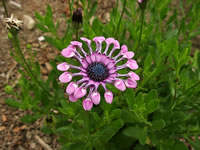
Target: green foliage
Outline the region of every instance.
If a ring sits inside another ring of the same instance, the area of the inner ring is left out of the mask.
[[[117,2],[110,14],[111,18],[105,25],[95,16],[98,5],[97,1],[87,0],[82,0],[84,14],[83,19],[83,27],[80,33],[80,37],[86,37],[91,39],[96,36],[115,37],[121,44],[126,44],[130,51],[136,52],[134,58],[139,63],[139,68],[136,72],[141,78],[136,89],[128,89],[124,92],[117,91],[109,84],[108,89],[114,92],[114,99],[111,105],[106,103],[102,96],[100,105],[96,106],[89,112],[83,111],[81,99],[75,103],[69,102],[64,94],[64,87],[58,83],[57,79],[60,73],[56,70],[56,63],[64,61],[74,63],[72,59],[67,59],[57,56],[51,63],[53,69],[45,82],[41,78],[41,70],[39,64],[31,59],[27,59],[28,64],[33,72],[34,76],[30,75],[27,68],[17,55],[13,54],[14,58],[22,65],[24,71],[20,70],[21,77],[18,84],[19,89],[16,93],[8,86],[4,89],[13,95],[14,99],[9,99],[5,100],[6,104],[13,107],[26,110],[32,110],[33,114],[22,117],[21,121],[25,123],[31,123],[40,118],[47,118],[47,116],[52,116],[54,122],[45,124],[42,131],[48,134],[55,134],[60,137],[59,141],[62,146],[61,150],[134,150],[149,150],[153,149],[162,150],[186,150],[189,148],[179,139],[184,138],[196,150],[200,150],[200,144],[198,138],[200,131],[200,53],[198,49],[191,53],[192,49],[192,39],[200,34],[200,2],[196,0],[187,1],[179,0],[179,5],[175,7],[172,0],[161,0],[148,1],[147,6],[144,12],[145,16],[141,41],[139,48],[140,28],[141,24],[140,15],[141,11],[137,1],[127,0],[127,4],[124,10],[124,16],[120,23],[118,31],[117,29],[121,14],[123,0]],[[57,31],[59,27],[59,23],[55,23],[52,10],[49,5],[44,16],[36,12],[37,26],[43,33],[48,33],[45,39],[49,44],[60,50],[66,47],[74,38],[75,32],[71,24],[71,20],[66,18],[67,26],[63,37],[59,37]],[[73,9],[73,0],[70,6],[71,14]],[[33,80],[35,76],[38,80]],[[194,141],[190,137],[195,137]]]

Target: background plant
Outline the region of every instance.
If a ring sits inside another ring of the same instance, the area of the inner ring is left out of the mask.
[[[104,24],[96,17],[90,25],[90,20],[93,15],[94,17],[98,2],[90,0],[80,0],[83,6],[83,27],[79,34],[81,36],[92,38],[96,36],[114,37],[120,41],[120,44],[126,44],[130,50],[136,52],[135,58],[138,62],[140,67],[137,72],[141,78],[138,88],[134,90],[129,89],[122,93],[109,86],[116,95],[111,106],[102,100],[99,106],[95,107],[89,113],[83,110],[81,102],[69,103],[64,94],[63,87],[59,84],[57,80],[60,73],[56,68],[56,63],[64,61],[69,62],[74,61],[58,56],[51,63],[53,68],[46,81],[41,80],[40,66],[32,55],[31,46],[27,47],[32,57],[30,59],[24,60],[20,52],[19,42],[17,36],[9,35],[12,41],[15,49],[12,54],[17,61],[24,69],[19,71],[22,76],[18,83],[19,91],[17,92],[7,89],[16,98],[5,100],[8,105],[21,109],[28,110],[32,110],[32,115],[28,115],[21,118],[21,121],[25,123],[31,123],[40,118],[45,118],[46,122],[41,130],[48,134],[55,134],[60,137],[61,149],[80,150],[108,150],[132,150],[130,149],[139,150],[155,149],[162,150],[181,150],[188,149],[180,139],[183,138],[193,146],[196,150],[200,149],[200,145],[198,139],[200,132],[199,128],[200,100],[200,54],[198,50],[191,53],[192,47],[191,39],[200,34],[200,1],[194,0],[189,1],[179,0],[179,7],[171,7],[173,0],[153,1],[148,1],[145,11],[141,10],[136,1],[129,0],[121,1],[118,0],[110,15],[110,21]],[[62,38],[58,36],[57,31],[59,27],[59,23],[54,23],[51,8],[48,5],[45,16],[35,13],[38,22],[37,26],[41,31],[49,33],[51,36],[45,36],[45,40],[60,51],[70,43],[75,32],[71,22],[71,18],[66,18],[67,25],[65,34]],[[73,0],[70,4],[71,15],[73,11]],[[141,25],[142,17],[144,22],[141,33]],[[196,137],[192,140],[192,136]]]

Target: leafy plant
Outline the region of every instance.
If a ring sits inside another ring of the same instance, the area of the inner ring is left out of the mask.
[[[183,138],[188,141],[195,150],[200,149],[198,137],[200,134],[199,120],[200,116],[200,53],[198,49],[192,54],[192,39],[200,34],[200,2],[195,0],[187,1],[179,0],[179,7],[170,7],[174,4],[172,0],[160,0],[148,1],[144,11],[136,1],[128,0],[118,1],[110,14],[110,21],[104,24],[95,16],[97,5],[97,1],[88,1],[82,0],[84,14],[83,19],[83,27],[80,36],[91,38],[96,36],[115,37],[122,44],[126,44],[129,49],[136,52],[135,58],[139,63],[139,68],[137,71],[141,78],[137,90],[129,89],[124,92],[115,91],[115,97],[111,105],[102,100],[99,106],[95,107],[90,112],[85,112],[82,107],[81,101],[74,103],[67,101],[62,86],[55,80],[60,75],[56,68],[56,63],[64,61],[69,62],[74,61],[69,59],[64,59],[58,56],[51,63],[53,69],[45,82],[41,78],[40,67],[36,61],[24,60],[16,53],[14,58],[23,66],[24,70],[19,71],[22,76],[18,83],[19,91],[13,94],[15,99],[8,99],[4,101],[10,106],[26,110],[32,110],[32,115],[25,116],[20,120],[25,123],[31,123],[42,117],[46,119],[46,123],[42,129],[46,133],[51,134],[55,134],[59,136],[62,150],[123,150],[146,150],[150,149],[167,150],[186,150],[189,148],[179,139]],[[50,36],[45,36],[45,40],[51,45],[60,50],[68,46],[75,32],[70,19],[67,19],[67,28],[63,37],[58,37],[57,30],[59,27],[59,23],[54,23],[51,7],[49,5],[44,16],[36,12],[37,26],[41,31],[49,33]],[[16,52],[21,52],[15,36],[13,40]],[[196,137],[196,141],[191,139],[192,135]],[[88,21],[94,16],[93,23]],[[121,13],[121,4],[125,4]],[[73,6],[71,2],[70,7],[72,13]]]

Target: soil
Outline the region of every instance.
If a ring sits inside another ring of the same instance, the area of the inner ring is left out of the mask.
[[[12,45],[7,37],[7,32],[3,20],[5,12],[1,4],[0,5],[0,150],[42,150],[45,148],[40,143],[36,137],[37,136],[45,143],[49,145],[53,150],[59,149],[59,144],[56,136],[52,135],[45,135],[40,131],[43,121],[39,120],[31,125],[24,124],[20,122],[20,117],[21,117],[30,112],[16,109],[7,106],[3,101],[11,96],[4,92],[4,87],[7,85],[15,86],[17,82],[20,77],[17,70],[21,67],[16,63],[10,54],[9,50],[12,49]],[[34,14],[36,10],[39,14],[44,14],[48,4],[52,7],[54,17],[60,22],[60,29],[59,33],[61,34],[65,28],[65,16],[69,17],[69,11],[68,0],[41,0],[6,0],[7,5],[9,14],[14,14],[18,19],[23,20],[23,15],[31,16],[35,20]],[[32,45],[32,49],[37,52],[38,56],[38,61],[42,68],[42,73],[45,78],[51,69],[49,62],[54,59],[58,51],[45,42],[39,42],[37,38],[43,35],[43,33],[35,27],[34,29],[30,30],[24,27],[20,32],[19,37],[20,35],[21,46],[24,50],[28,43]],[[104,22],[109,21],[109,12],[113,7],[116,1],[117,0],[98,0],[98,4],[99,4],[96,15]],[[195,38],[193,41],[193,48],[200,48],[199,38]],[[21,8],[14,6],[9,2],[13,1],[21,5]]]
[[[42,141],[48,145],[54,150],[59,149],[59,144],[56,136],[52,135],[45,135],[40,131],[43,121],[39,120],[35,123],[31,125],[24,124],[20,122],[20,118],[26,114],[30,112],[12,108],[7,106],[4,101],[5,99],[10,97],[10,95],[4,92],[4,86],[9,85],[15,87],[17,82],[20,77],[18,73],[19,66],[14,60],[10,54],[10,49],[12,49],[12,45],[7,37],[7,31],[4,23],[3,18],[6,18],[4,10],[2,5],[0,3],[0,150],[41,150],[45,149],[39,141],[37,137]],[[44,15],[47,5],[51,5],[53,12],[53,17],[57,19],[60,23],[60,29],[59,33],[62,34],[65,27],[65,22],[66,16],[69,17],[69,11],[68,0],[61,0],[57,1],[53,0],[6,0],[6,3],[9,15],[12,13],[17,19],[23,20],[23,15],[27,15],[32,17],[35,20],[34,14],[36,11]],[[53,60],[56,55],[58,51],[45,42],[39,42],[37,38],[43,35],[43,33],[35,27],[34,29],[30,30],[25,27],[23,27],[19,34],[22,49],[23,49],[26,55],[25,47],[28,43],[32,45],[32,50],[36,51],[38,56],[38,61],[42,68],[42,73],[44,78],[46,77],[51,68],[49,64],[50,60]],[[109,12],[112,8],[114,4],[114,0],[98,0],[99,5],[96,15],[104,22],[109,20]],[[11,1],[13,1],[22,6],[20,7],[14,6]]]

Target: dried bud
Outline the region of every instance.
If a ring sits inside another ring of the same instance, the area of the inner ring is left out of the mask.
[[[56,119],[55,118],[53,115],[47,115],[46,119],[45,117],[45,122],[46,124],[51,126],[51,125],[55,124]]]
[[[145,9],[147,4],[147,0],[138,0],[138,3],[141,9]]]
[[[76,29],[81,27],[81,26],[83,22],[82,14],[82,10],[83,9],[79,8],[73,12],[72,21],[73,24]]]
[[[7,30],[8,29],[13,29],[20,30],[23,22],[22,21],[15,18],[14,17],[12,13],[10,18],[6,18],[5,21]]]

